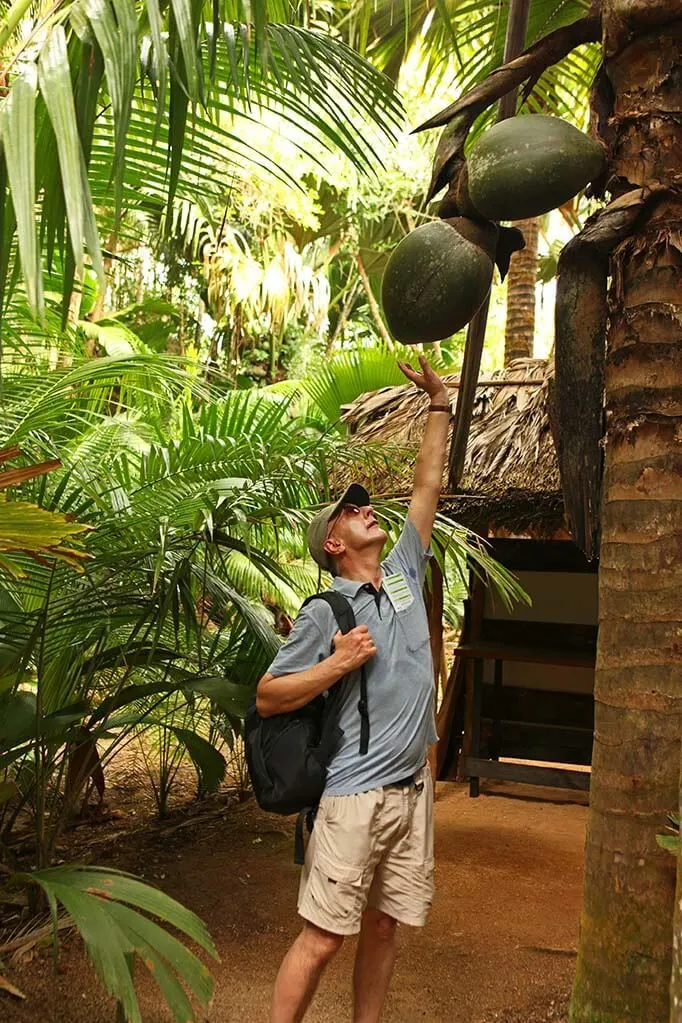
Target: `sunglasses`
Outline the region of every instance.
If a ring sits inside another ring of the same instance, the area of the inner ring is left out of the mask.
[[[350,503],[344,505],[338,514],[333,520],[325,539],[331,538],[336,525],[343,516],[350,518],[355,517],[361,514],[361,507]]]

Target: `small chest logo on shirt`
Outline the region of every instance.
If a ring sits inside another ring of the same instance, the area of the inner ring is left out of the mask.
[[[385,576],[383,580],[383,586],[396,613],[399,613],[409,608],[414,602],[414,597],[402,572],[397,572],[392,574]]]

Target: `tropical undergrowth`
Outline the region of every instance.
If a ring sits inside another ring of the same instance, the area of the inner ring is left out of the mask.
[[[220,787],[238,750],[244,711],[280,640],[282,618],[293,617],[305,596],[324,583],[305,551],[305,525],[330,492],[334,475],[387,459],[386,451],[350,446],[321,397],[303,402],[301,388],[216,392],[180,360],[151,352],[90,359],[85,334],[36,327],[19,304],[12,304],[6,316],[0,448],[11,460],[0,506],[0,824],[1,853],[14,884],[28,884],[33,909],[64,907],[80,928],[95,968],[130,1020],[137,1018],[131,970],[135,952],[163,964],[172,953],[162,928],[134,908],[174,923],[211,952],[209,936],[160,893],[151,895],[110,871],[98,886],[78,868],[56,867],[65,835],[92,797],[104,798],[109,766],[131,742],[142,743],[159,815],[167,814],[180,764],[194,766],[199,797]],[[520,595],[515,584],[467,532],[444,520],[437,526],[436,543],[441,562],[463,576],[468,562],[490,577],[509,601]],[[202,965],[180,954],[178,973],[202,1002],[208,995]],[[167,965],[155,973],[170,1004],[185,1013],[181,984]],[[394,540],[406,513],[401,502],[387,500],[379,509]],[[12,510],[31,509],[32,532],[11,533]],[[120,928],[120,956],[109,960],[103,943],[108,928]]]

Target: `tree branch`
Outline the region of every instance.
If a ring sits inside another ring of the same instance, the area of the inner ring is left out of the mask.
[[[363,262],[359,251],[356,255],[356,261],[360,275],[367,298],[371,313],[378,331],[389,351],[394,351],[395,347],[394,343],[383,321],[379,307],[375,297]]]

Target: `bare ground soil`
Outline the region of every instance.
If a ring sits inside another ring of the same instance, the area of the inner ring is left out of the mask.
[[[436,805],[436,900],[429,925],[421,932],[401,927],[399,958],[384,1017],[386,1023],[564,1023],[574,964],[582,881],[582,863],[586,806],[582,795],[564,797],[556,791],[489,783],[480,799],[470,800],[465,786],[439,783]],[[238,804],[223,795],[176,811],[167,822],[150,822],[149,808],[124,781],[119,783],[120,808],[98,826],[78,828],[71,837],[68,855],[134,870],[195,910],[207,924],[220,953],[221,962],[212,966],[217,989],[209,1015],[200,1019],[214,1023],[267,1023],[270,989],[281,958],[299,929],[295,908],[298,869],[293,864],[290,823],[261,813],[252,801]],[[35,949],[28,960],[4,962],[6,976],[28,995],[24,1003],[0,994],[1,1023],[113,1023],[113,1004],[94,979],[76,936],[66,938],[57,975],[47,950]],[[354,942],[348,941],[322,983],[305,1023],[339,1023],[350,1020],[350,979]],[[149,977],[140,977],[141,1005],[145,1023],[167,1023],[171,1019]]]

